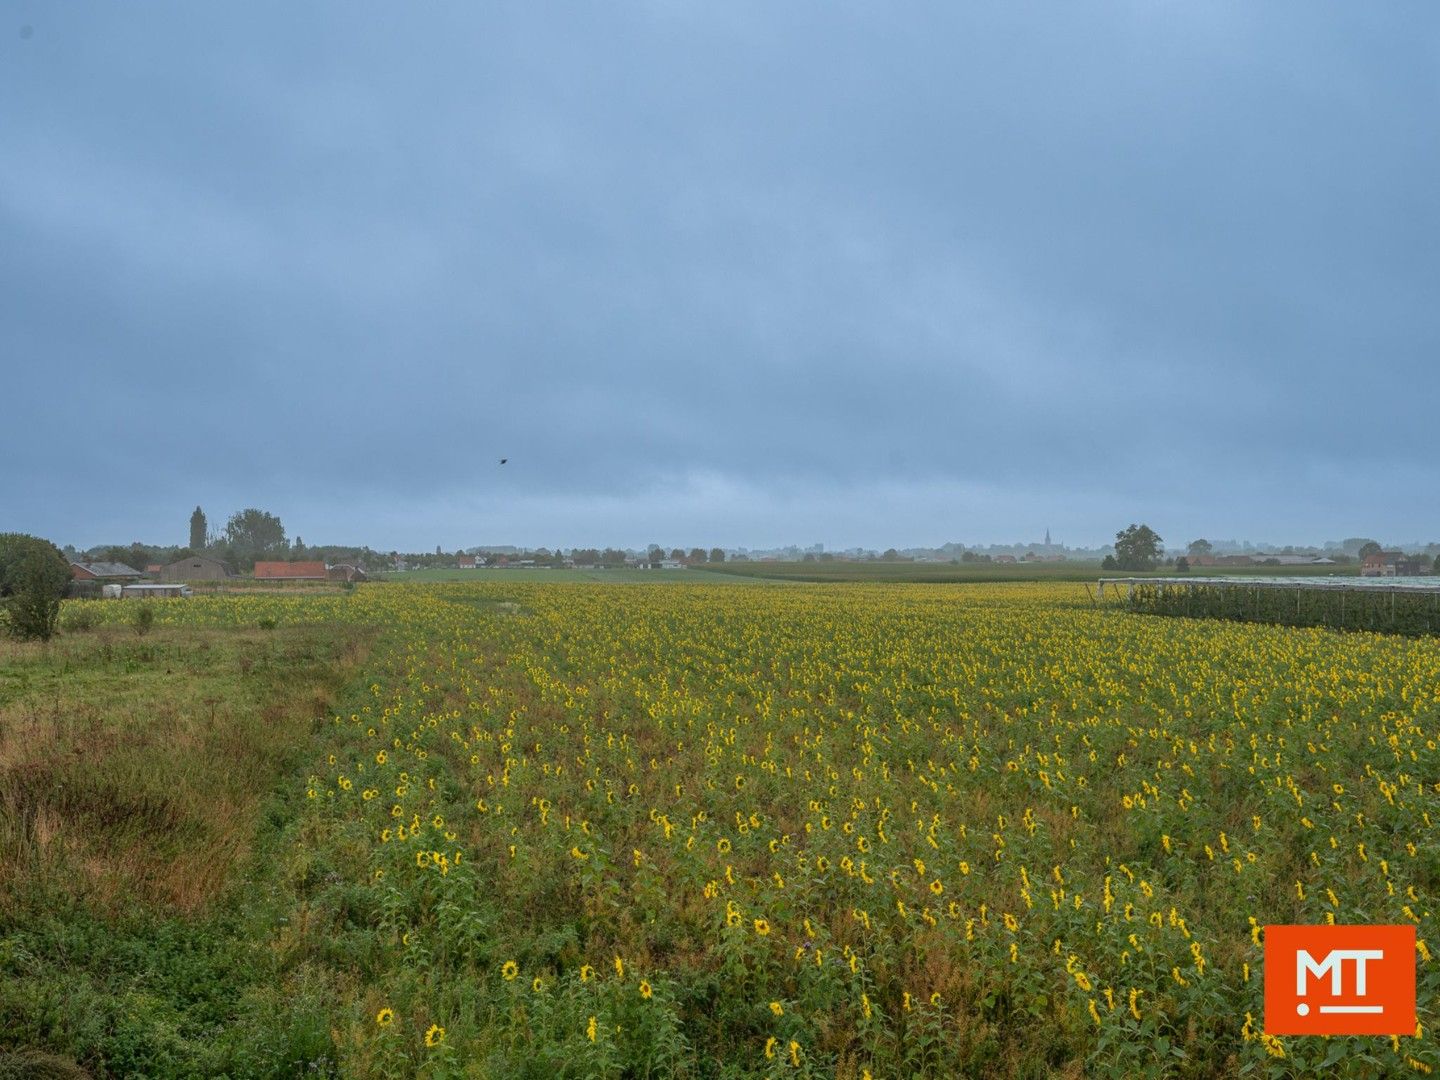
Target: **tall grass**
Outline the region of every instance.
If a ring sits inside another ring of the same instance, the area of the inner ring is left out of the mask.
[[[255,846],[279,818],[274,794],[286,771],[305,753],[317,717],[323,716],[337,686],[363,657],[368,635],[353,628],[311,625],[279,628],[155,626],[144,638],[121,623],[69,632],[49,644],[0,642],[0,1076],[204,1075],[231,1070],[237,1051],[206,1036],[235,1023],[247,986],[274,977],[252,948],[246,882],[257,871]],[[306,1056],[305,1047],[275,1050],[293,1034],[286,1025],[267,1045],[279,1068],[260,1067],[253,1052],[239,1073],[281,1075]]]

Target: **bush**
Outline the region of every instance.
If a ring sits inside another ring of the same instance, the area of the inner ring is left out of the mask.
[[[277,619],[267,616],[259,619],[258,624],[259,628],[263,630],[274,630],[277,626]]]
[[[148,633],[155,623],[156,616],[154,608],[148,600],[140,600],[137,605],[131,621],[132,627],[137,635],[142,636]]]
[[[92,630],[99,623],[99,612],[96,606],[97,601],[73,601],[63,609],[60,620],[61,628],[67,632],[80,632]]]
[[[65,594],[70,578],[70,567],[62,553],[48,541],[24,534],[0,534],[0,604],[4,610],[8,632],[13,636],[26,639],[48,640],[56,631],[61,599]]]

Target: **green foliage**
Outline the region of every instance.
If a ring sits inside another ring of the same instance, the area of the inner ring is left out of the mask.
[[[144,636],[150,632],[156,622],[156,613],[151,601],[146,600],[136,601],[131,618],[131,626],[137,636]]]
[[[198,504],[190,517],[189,534],[189,547],[194,551],[201,551],[205,548],[208,537],[208,525],[206,515]]]
[[[60,627],[67,632],[82,632],[94,629],[100,620],[100,613],[97,602],[88,600],[73,601],[61,608]]]
[[[277,516],[256,508],[248,508],[232,514],[226,526],[225,535],[230,552],[237,563],[247,568],[252,567],[257,560],[273,557],[280,558],[288,553],[285,530],[281,521]]]
[[[55,545],[45,540],[25,534],[0,533],[0,603],[10,635],[24,639],[47,640],[55,634],[61,601],[70,581],[69,563]]]
[[[1233,583],[1199,584],[1136,583],[1120,600],[1131,610],[1143,614],[1222,619],[1236,621],[1413,635],[1440,635],[1440,597],[1433,593],[1397,591],[1374,588],[1319,590],[1254,585],[1242,579]]]
[[[1153,569],[1159,562],[1163,553],[1162,538],[1147,525],[1134,523],[1117,533],[1114,546],[1117,565],[1121,570],[1141,571]]]

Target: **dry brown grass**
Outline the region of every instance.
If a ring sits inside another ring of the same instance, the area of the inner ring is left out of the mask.
[[[305,626],[276,629],[159,627],[142,641],[121,626],[68,635],[48,644],[0,643],[0,905],[7,909],[57,896],[81,901],[100,913],[115,914],[138,904],[189,913],[205,907],[223,890],[249,853],[258,815],[284,764],[305,741],[338,684],[363,655],[363,643],[353,628]]]

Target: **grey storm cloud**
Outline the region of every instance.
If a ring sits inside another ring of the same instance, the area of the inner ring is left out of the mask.
[[[308,539],[407,548],[478,543],[933,543],[1037,535],[1097,543],[1129,520],[1149,519],[1165,534],[1432,537],[1440,259],[1439,16],[1429,4],[983,4],[42,5],[31,0],[0,18],[0,220],[0,525],[75,542],[181,539],[188,509],[272,508]]]

